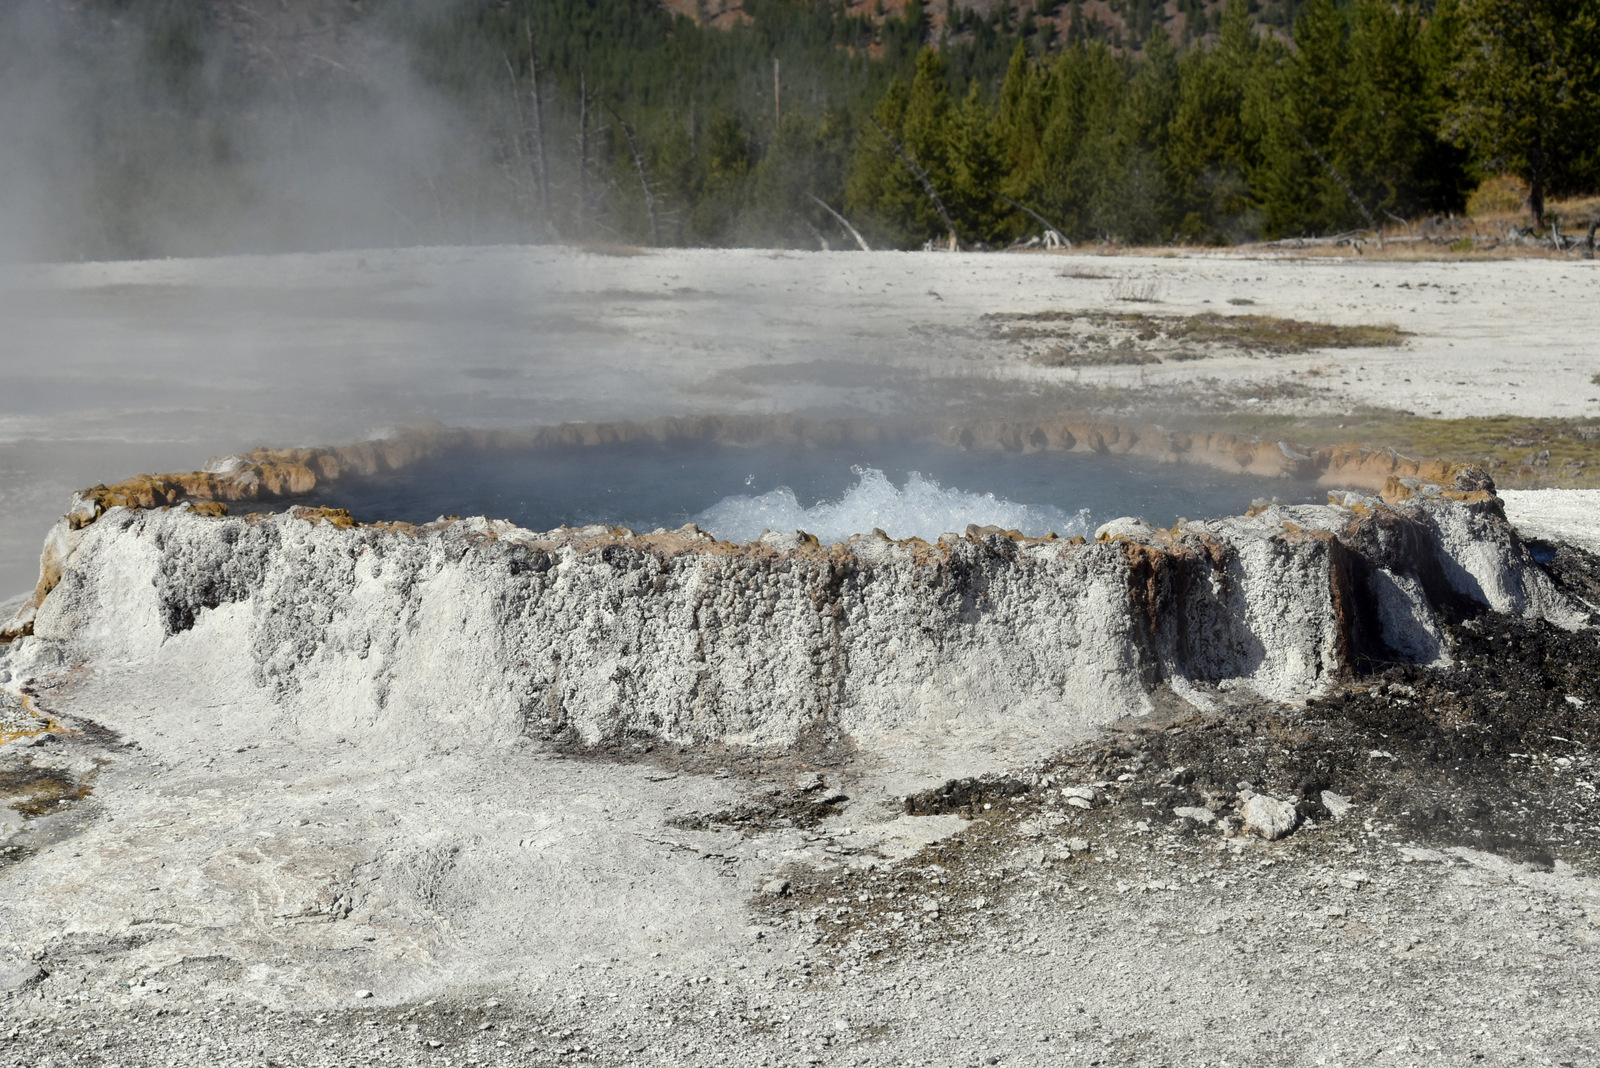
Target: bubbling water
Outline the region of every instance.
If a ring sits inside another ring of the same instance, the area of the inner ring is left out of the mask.
[[[981,494],[946,488],[913,470],[903,487],[898,487],[878,468],[854,466],[857,481],[836,500],[823,500],[810,507],[802,506],[792,489],[784,486],[756,496],[740,495],[728,496],[693,517],[696,524],[721,540],[740,542],[756,539],[765,531],[805,530],[825,543],[842,541],[854,534],[880,529],[893,538],[919,537],[931,541],[943,533],[964,531],[969,525],[996,526],[1036,537],[1053,532],[1061,536],[1088,535],[1092,527],[1088,508],[1072,513],[1050,505],[1016,503],[988,493]]]

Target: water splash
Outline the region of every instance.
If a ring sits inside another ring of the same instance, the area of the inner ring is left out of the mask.
[[[1028,536],[1088,534],[1092,529],[1087,508],[1074,514],[1048,505],[1026,505],[984,494],[947,489],[913,471],[903,488],[897,488],[882,470],[854,466],[858,481],[836,501],[822,501],[811,507],[802,507],[792,490],[785,486],[757,496],[730,495],[693,518],[696,524],[723,541],[751,541],[766,531],[806,530],[825,543],[841,541],[854,534],[880,529],[895,538],[920,537],[932,541],[945,532],[963,532],[969,524],[1015,529]]]

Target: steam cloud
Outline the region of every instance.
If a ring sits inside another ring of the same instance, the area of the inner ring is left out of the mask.
[[[257,5],[187,0],[87,0],[11,0],[0,7],[0,260],[103,259],[472,242],[496,239],[508,225],[482,186],[489,150],[444,98],[415,76],[409,57],[377,19],[326,23],[331,5]],[[307,32],[322,36],[289,50],[282,41]]]

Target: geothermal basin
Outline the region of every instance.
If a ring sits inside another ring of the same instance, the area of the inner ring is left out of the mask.
[[[892,537],[930,540],[974,525],[1016,530],[1026,536],[1091,536],[1098,525],[1120,516],[1137,516],[1157,525],[1241,513],[1262,497],[1289,503],[1321,502],[1327,494],[1313,484],[1156,462],[1150,459],[1091,454],[978,452],[936,442],[899,441],[818,444],[645,441],[532,449],[454,447],[395,471],[344,480],[315,492],[288,498],[294,504],[346,508],[358,522],[393,521],[424,523],[443,515],[492,517],[533,531],[598,524],[644,531],[694,524],[721,541],[749,542],[769,531],[802,530],[829,544],[880,529]]]
[[[603,257],[561,250],[420,251],[311,258],[60,267],[61,299],[35,302],[61,329],[13,332],[0,524],[7,593],[44,578],[0,645],[0,1037],[0,1062],[46,1064],[80,1036],[107,1059],[218,1061],[218,1039],[277,1062],[548,1063],[580,1045],[600,1064],[805,1063],[1179,1063],[1414,1063],[1424,1042],[1458,1055],[1582,1062],[1592,1048],[1596,931],[1593,641],[1572,552],[1551,545],[1594,527],[1584,491],[1502,492],[1472,470],[1367,451],[1158,430],[1145,423],[1240,427],[1238,411],[1339,419],[1365,405],[1590,418],[1592,361],[1569,340],[1593,332],[1595,279],[1567,262],[1440,264],[1174,259],[709,253]],[[1412,334],[1401,347],[1083,367],[1039,367],[984,325],[990,312],[1125,311],[1118,287],[1160,276],[1160,314],[1200,314],[1236,298],[1299,320],[1393,321]],[[1241,831],[1249,792],[1297,806],[1302,822],[1276,841]],[[548,292],[551,315],[459,316],[480,295],[526,311]],[[1513,332],[1503,308],[1536,298],[1550,329]],[[384,438],[415,417],[476,430]],[[353,446],[234,453],[250,442],[361,442]],[[749,528],[720,525],[717,505],[744,509]],[[1061,480],[1092,472],[1105,497]],[[183,473],[94,485],[136,470]],[[117,378],[135,351],[145,379]]]
[[[640,737],[685,744],[787,746],[817,730],[843,732],[864,745],[903,752],[936,735],[1058,745],[1125,715],[1153,711],[1165,693],[1204,709],[1229,695],[1300,701],[1375,662],[1433,663],[1445,655],[1441,624],[1470,606],[1577,625],[1583,614],[1553,587],[1507,522],[1488,476],[1475,468],[1411,461],[1381,449],[1302,450],[1291,443],[1068,422],[961,426],[939,440],[853,439],[847,427],[792,424],[785,439],[743,423],[671,420],[650,424],[577,425],[513,436],[442,430],[336,449],[263,451],[215,460],[203,473],[141,478],[84,491],[47,542],[39,590],[7,629],[65,662],[162,663],[197,652],[234,666],[302,731],[448,733],[467,723],[484,737],[562,739],[593,745]]]

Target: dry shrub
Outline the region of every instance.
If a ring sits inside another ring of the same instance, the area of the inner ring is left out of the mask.
[[[1466,208],[1469,216],[1475,219],[1519,213],[1525,209],[1529,191],[1527,185],[1515,176],[1502,174],[1487,177],[1469,197]]]

